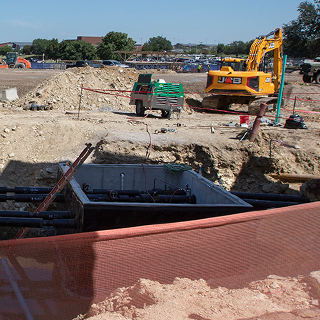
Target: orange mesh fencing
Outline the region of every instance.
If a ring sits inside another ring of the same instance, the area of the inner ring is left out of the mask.
[[[175,278],[204,279],[211,287],[224,286],[228,288],[240,288],[252,281],[264,279],[271,274],[285,277],[289,276],[306,275],[315,270],[320,270],[320,207],[318,202],[265,211],[251,212],[201,220],[114,230],[41,238],[12,240],[0,242],[0,256],[7,261],[13,276],[33,319],[71,319],[88,311],[92,303],[101,301],[116,288],[132,286],[141,278],[149,279],[163,283],[171,283]],[[0,266],[0,314],[6,319],[28,319],[25,311],[4,268]]]

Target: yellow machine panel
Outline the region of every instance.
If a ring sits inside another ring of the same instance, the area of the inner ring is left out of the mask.
[[[272,75],[269,73],[265,73],[261,71],[253,71],[249,72],[245,71],[235,71],[230,67],[223,66],[220,71],[209,71],[207,79],[207,85],[206,92],[210,93],[221,94],[231,94],[236,93],[246,95],[250,94],[255,95],[268,95],[274,93],[274,84],[272,81]]]

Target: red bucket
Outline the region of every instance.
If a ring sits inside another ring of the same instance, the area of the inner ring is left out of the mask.
[[[249,116],[245,115],[240,115],[240,126],[241,124],[245,124],[249,125]]]

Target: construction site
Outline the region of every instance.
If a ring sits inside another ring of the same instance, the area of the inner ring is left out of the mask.
[[[87,67],[62,70],[4,69],[0,72],[2,96],[0,120],[0,258],[0,319],[156,319],[196,319],[200,320],[229,319],[320,319],[320,279],[319,184],[320,86],[315,83],[304,83],[299,70],[283,75],[283,100],[279,111],[269,105],[260,117],[244,103],[232,103],[226,108],[204,108],[202,102],[209,94],[206,90],[208,72],[180,73],[170,70],[139,70],[116,67],[95,68]],[[150,75],[158,84],[177,83],[183,86],[184,101],[175,112],[129,104],[139,87],[135,84]],[[299,115],[303,126],[295,128],[284,125],[291,115]],[[252,140],[247,133],[259,119],[259,126]]]

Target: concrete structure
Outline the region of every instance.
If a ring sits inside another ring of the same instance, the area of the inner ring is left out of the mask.
[[[9,88],[7,89],[3,89],[1,93],[1,101],[3,101],[7,100],[11,101],[15,100],[19,98],[17,92],[17,88]]]
[[[102,165],[86,164],[81,166],[64,190],[65,201],[78,222],[78,231],[88,231],[150,224],[188,220],[231,214],[250,210],[252,206],[191,170],[174,173],[167,172],[162,165],[122,164],[108,164]],[[60,175],[64,174],[65,164],[59,164]]]

